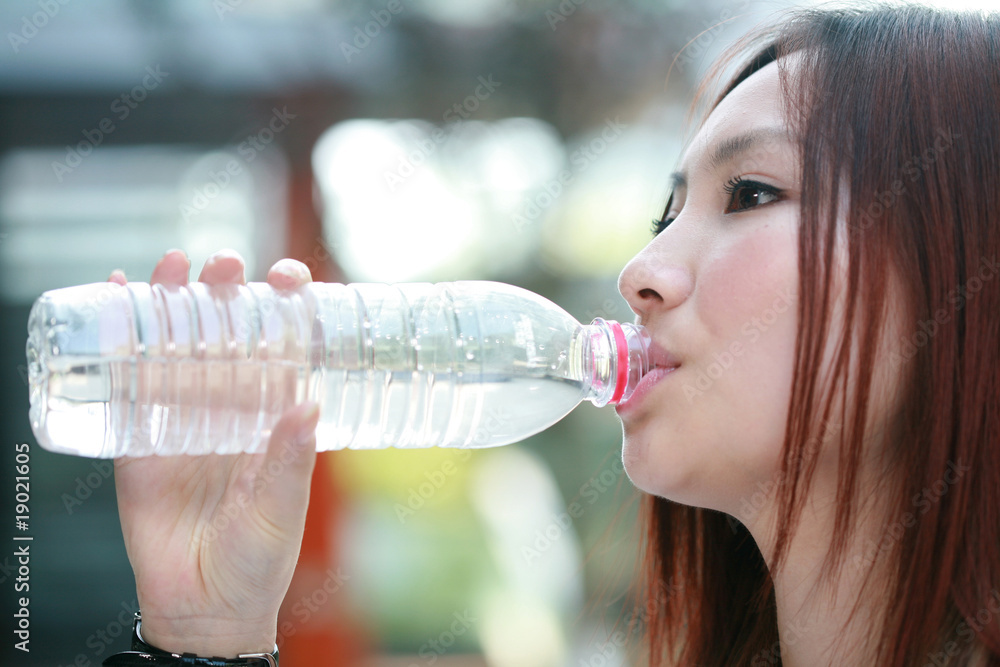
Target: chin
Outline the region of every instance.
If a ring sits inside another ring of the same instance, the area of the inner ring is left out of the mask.
[[[685,451],[675,443],[665,442],[661,439],[654,441],[626,432],[623,441],[623,462],[625,471],[631,482],[640,491],[678,503],[702,508],[723,510],[723,499],[730,493],[729,489],[719,487],[718,481],[726,475],[711,471],[710,461],[696,459],[688,459]]]
[[[664,456],[661,447],[665,447],[664,443],[652,443],[646,438],[626,432],[623,441],[623,463],[625,471],[633,485],[639,490],[649,494],[663,497],[673,500],[685,495],[684,488],[692,482],[691,475],[683,471],[685,467],[681,461]]]
[[[648,487],[649,468],[646,442],[625,433],[623,437],[623,450],[622,454],[623,464],[626,474],[634,486],[644,492],[651,493]]]

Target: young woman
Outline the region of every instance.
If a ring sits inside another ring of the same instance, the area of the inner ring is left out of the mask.
[[[653,662],[686,665],[1000,665],[1000,228],[996,212],[1000,202],[1000,18],[911,7],[803,13],[760,37],[763,43],[718,99],[674,175],[675,188],[654,240],[623,271],[620,289],[656,341],[673,352],[679,368],[665,375],[646,396],[623,407],[625,467],[634,483],[650,494],[649,592]]]
[[[875,8],[800,13],[741,47],[730,59],[756,44],[745,65],[718,97],[671,178],[674,189],[654,238],[620,275],[620,290],[661,350],[658,367],[619,411],[624,427],[624,462],[632,483],[649,494],[648,582],[642,617],[647,620],[651,662],[656,665],[1000,665],[1000,223],[1000,22],[994,15],[942,13],[924,8]],[[116,460],[116,478],[124,537],[137,582],[144,641],[162,650],[228,658],[273,650],[277,611],[290,579],[300,543],[314,455],[315,405],[302,405],[283,415],[263,456]],[[242,261],[224,252],[208,260],[199,280],[207,282],[243,281]],[[159,261],[152,282],[186,283],[190,264],[175,250]],[[284,259],[267,276],[276,287],[309,281],[304,265]],[[243,509],[214,540],[202,539],[214,517],[235,504]]]

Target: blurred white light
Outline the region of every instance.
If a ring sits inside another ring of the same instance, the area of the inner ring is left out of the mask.
[[[536,456],[520,447],[500,448],[480,458],[471,486],[473,506],[486,528],[489,547],[501,578],[497,589],[487,594],[483,605],[481,638],[483,649],[491,665],[498,667],[541,667],[564,664],[567,650],[566,629],[583,600],[583,567],[581,549],[572,517],[549,469]]]
[[[996,0],[883,0],[889,4],[902,5],[922,5],[944,10],[995,12],[1000,11]],[[789,3],[792,6],[808,5],[823,8],[849,7],[853,4],[842,0],[799,0]]]
[[[513,218],[526,193],[554,176],[563,161],[562,145],[553,129],[539,120],[517,118],[490,123],[465,121],[436,126],[420,121],[350,120],[331,127],[319,140],[313,154],[314,171],[324,203],[324,235],[351,280],[392,282],[500,277],[525,265],[537,247],[537,229],[521,229]]]
[[[8,152],[0,162],[0,298],[12,302],[31,302],[44,290],[104,280],[113,268],[122,268],[131,280],[147,281],[156,262],[168,248],[184,248],[192,262],[192,280],[210,254],[221,248],[233,248],[245,256],[248,280],[263,279],[255,271],[284,256],[287,174],[284,159],[276,148],[247,164],[230,151],[178,146],[95,147],[82,141],[75,146],[58,149],[24,149]]]
[[[509,3],[504,0],[478,0],[474,3],[467,0],[421,0],[417,6],[420,11],[436,21],[465,27],[488,26],[495,23],[511,11]]]
[[[997,6],[996,0],[922,0],[919,4],[929,5],[940,9],[964,11],[969,10],[987,12],[995,12],[1000,11],[1000,7]]]
[[[487,598],[483,606],[480,639],[483,651],[491,667],[550,667],[567,664],[565,643],[559,619],[550,607],[536,597],[521,591],[498,591]]]

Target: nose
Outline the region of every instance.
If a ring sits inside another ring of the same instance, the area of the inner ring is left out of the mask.
[[[693,290],[693,281],[690,270],[679,262],[672,261],[661,245],[665,238],[657,238],[652,241],[627,264],[619,276],[618,285],[619,290],[641,322],[648,322],[654,314],[675,308],[686,300]]]

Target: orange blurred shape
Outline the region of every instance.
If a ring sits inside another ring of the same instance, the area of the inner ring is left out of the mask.
[[[336,564],[339,551],[338,530],[345,512],[345,498],[336,485],[328,453],[320,453],[313,477],[301,555],[287,595],[279,613],[278,626],[278,642],[281,664],[293,667],[321,665],[328,667],[354,667],[365,662],[370,641],[366,630],[351,612],[350,598],[345,589],[350,585],[350,574]]]

